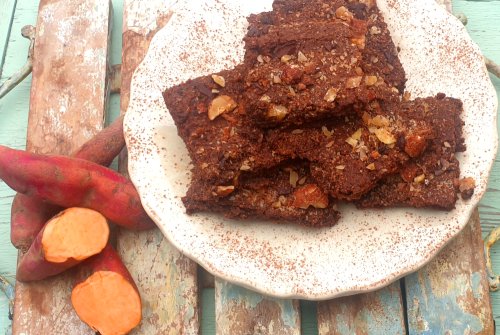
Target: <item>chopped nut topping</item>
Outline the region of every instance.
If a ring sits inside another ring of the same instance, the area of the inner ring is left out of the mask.
[[[362,128],[360,128],[356,130],[351,136],[354,140],[359,140],[361,138],[362,132]]]
[[[365,48],[366,42],[366,38],[363,34],[362,36],[354,38],[351,38],[351,42],[359,48],[357,49],[363,50]]]
[[[271,102],[271,98],[267,95],[264,95],[258,100],[269,103]]]
[[[294,198],[292,206],[297,208],[306,209],[311,206],[323,209],[328,207],[329,201],[328,196],[320,190],[318,186],[314,184],[307,184],[296,189],[293,194]]]
[[[298,59],[298,61],[303,63],[308,61],[308,58],[300,51],[298,51],[297,61]]]
[[[226,95],[223,95],[216,97],[211,103],[209,107],[208,114],[209,120],[213,120],[223,113],[230,112],[236,108],[237,107],[237,103],[230,97]]]
[[[325,126],[321,126],[323,127],[321,128],[324,135],[328,138],[332,136],[333,132],[328,130],[329,129]]]
[[[290,133],[295,134],[299,134],[303,133],[303,130],[301,129],[295,129]]]
[[[334,141],[330,141],[332,142],[328,142],[325,147],[328,148],[332,147],[334,145]]]
[[[390,120],[385,117],[381,115],[378,115],[371,119],[370,124],[371,125],[373,125],[377,127],[388,127],[390,124]]]
[[[355,70],[356,74],[362,76],[364,72],[363,71],[361,67],[356,67]]]
[[[258,55],[257,57],[257,61],[260,63],[263,63],[264,61],[263,56],[262,55]]]
[[[365,83],[367,86],[371,86],[376,84],[378,80],[377,76],[375,76],[369,75],[371,76],[366,76],[365,79]]]
[[[250,164],[248,160],[244,160],[241,166],[240,165],[240,170],[243,171],[247,171],[251,170],[251,168]]]
[[[378,151],[374,150],[376,151],[372,151],[370,155],[373,159],[377,159],[380,158],[381,154]]]
[[[414,158],[419,156],[425,151],[427,144],[427,142],[425,138],[421,136],[417,135],[410,135],[405,137],[405,145],[404,150],[410,157]]]
[[[346,88],[355,88],[359,87],[362,79],[362,76],[358,76],[354,77],[351,77],[346,80]]]
[[[405,101],[406,102],[411,100],[411,93],[407,91],[405,91],[403,95],[403,101]],[[424,108],[425,110],[425,105]]]
[[[370,125],[371,123],[372,118],[371,117],[367,112],[364,112],[362,116],[362,120],[366,125]]]
[[[335,168],[339,170],[344,170],[345,169],[345,165],[337,165]]]
[[[336,88],[329,88],[324,97],[324,100],[328,102],[332,102],[335,101],[337,94],[339,90]]]
[[[272,77],[273,83],[278,84],[282,82],[280,77],[276,75],[273,75]]]
[[[353,147],[356,147],[358,143],[359,142],[351,137],[350,137],[346,139],[346,142]]]
[[[451,146],[449,142],[446,141],[443,143],[446,148],[451,148]]]
[[[396,143],[396,139],[387,129],[383,128],[378,128],[374,130],[374,132],[379,141],[380,141],[385,144],[390,145]]]
[[[217,94],[221,92],[217,89],[212,89],[211,92],[215,94]]]
[[[462,199],[470,199],[472,196],[474,192],[475,184],[475,180],[470,177],[466,177],[468,178],[464,178],[459,181],[459,190],[461,194]]]
[[[217,186],[216,189],[216,194],[219,196],[226,196],[230,194],[234,191],[235,187],[231,185],[232,186]]]
[[[417,184],[422,183],[424,182],[425,178],[425,174],[422,174],[414,178],[413,182]]]
[[[335,16],[339,19],[346,21],[351,21],[353,18],[353,14],[344,6],[340,6],[335,12]]]
[[[376,168],[374,163],[371,163],[369,164],[365,167],[369,170],[375,170]]]
[[[373,35],[377,35],[381,33],[381,29],[380,28],[376,26],[372,26],[370,29],[370,34]]]
[[[303,185],[306,181],[307,180],[307,176],[305,176],[301,178],[298,182],[299,185]]]
[[[292,169],[290,169],[289,174],[289,181],[291,186],[295,188],[296,186],[297,188],[297,184],[299,177],[298,173]]]
[[[208,167],[210,165],[206,163],[202,163],[201,166],[202,169],[204,169]]]
[[[292,58],[292,56],[290,55],[283,55],[281,58],[281,62],[285,63],[289,62]]]
[[[214,82],[218,85],[222,87],[225,87],[225,78],[219,75],[213,75],[211,76]]]
[[[281,105],[275,105],[273,103],[268,111],[267,116],[270,118],[274,118],[278,120],[283,120],[288,113],[288,109],[285,106]]]

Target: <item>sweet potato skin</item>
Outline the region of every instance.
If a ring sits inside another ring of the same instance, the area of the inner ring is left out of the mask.
[[[121,259],[117,252],[109,242],[104,249],[98,254],[89,258],[80,264],[79,263],[74,285],[75,286],[84,281],[94,273],[100,271],[108,271],[118,273],[130,283],[139,294],[139,291],[130,273],[121,260]]]
[[[24,252],[29,248],[37,234],[38,234],[47,220],[62,209],[58,206],[46,203],[39,199],[21,194],[17,193],[13,201],[11,211],[11,241],[14,246]]]
[[[44,202],[37,198],[28,196],[18,193],[14,198],[11,210],[11,242],[17,248],[25,251],[29,248],[33,241],[44,225],[52,216],[62,210],[61,207]],[[108,127],[102,130],[91,139],[81,146],[72,156],[78,158],[88,160],[100,165],[109,166],[115,158],[125,146],[125,142],[123,134],[123,116],[120,116]]]
[[[20,193],[40,198],[50,203],[67,208],[72,207],[82,207],[96,210],[115,223],[128,229],[141,230],[152,228],[156,226],[143,209],[138,193],[132,183],[122,175],[110,169],[88,161],[64,156],[47,156],[35,154],[0,146],[0,177],[13,189]]]
[[[41,230],[26,253],[22,255],[18,264],[16,275],[17,280],[24,282],[27,282],[41,280],[61,273],[79,263],[80,261],[70,259],[62,263],[54,263],[46,261],[43,252],[42,239],[44,228]]]
[[[130,284],[130,288],[134,290],[137,295],[138,301],[138,309],[134,311],[137,312],[133,319],[134,322],[126,326],[130,327],[126,332],[137,326],[142,318],[142,304],[139,290],[128,270],[121,260],[121,259],[116,251],[109,242],[104,249],[98,254],[89,258],[77,266],[75,280],[71,297],[72,304],[78,316],[85,322],[95,330],[99,331],[103,334],[115,334],[122,333],[126,329],[116,330],[107,329],[107,333],[104,329],[100,329],[97,324],[93,324],[89,323],[90,319],[85,318],[85,313],[78,309],[78,293],[76,293],[80,284],[82,284],[95,274],[100,273],[107,273],[111,272],[117,275]],[[102,301],[95,301],[96,306],[106,308],[113,304],[110,300],[107,304]],[[120,291],[129,296],[133,293],[130,291]],[[128,317],[128,322],[133,321]]]

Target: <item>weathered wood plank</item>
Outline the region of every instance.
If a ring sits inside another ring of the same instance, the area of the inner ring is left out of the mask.
[[[108,93],[106,84],[107,58],[109,42],[111,4],[107,1],[93,0],[41,0],[38,16],[28,130],[27,149],[34,152],[68,154],[75,149],[101,129],[103,124]],[[71,272],[56,278],[29,284],[17,283],[13,328],[14,334],[93,334],[90,328],[81,322],[73,311],[70,300],[72,281]]]
[[[216,334],[221,335],[245,335],[249,334],[272,335],[301,335],[299,304],[297,300],[287,300],[270,298],[230,283],[220,279],[215,279],[215,286],[216,314]]]
[[[12,21],[15,8],[16,0],[0,0],[0,17],[2,18],[0,21],[0,77],[1,77],[8,43],[10,35]]]
[[[404,312],[399,280],[389,286],[380,290],[374,292],[335,299],[318,303],[318,330],[320,335],[342,335],[359,334],[382,335],[389,334],[394,335],[399,334],[403,335],[407,333],[404,322]]]
[[[489,293],[489,289],[485,271],[485,261],[479,216],[477,209],[462,233],[456,238],[433,260],[418,272],[405,278],[406,290],[406,296],[408,305],[409,334],[494,334],[494,328]]]
[[[118,231],[118,250],[123,260],[131,272],[136,275],[136,282],[139,288],[143,302],[143,322],[131,334],[199,334],[198,305],[197,270],[196,264],[181,254],[165,239],[160,231],[156,230],[143,232]],[[171,15],[168,10],[167,1],[157,0],[148,2],[128,0],[124,2],[122,62],[121,110],[124,114],[128,106],[130,91],[130,82],[134,71],[146,54],[150,42],[155,33],[167,23]]]

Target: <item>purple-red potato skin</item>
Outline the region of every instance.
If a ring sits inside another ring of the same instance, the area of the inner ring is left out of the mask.
[[[28,196],[37,197],[53,204],[67,208],[72,207],[83,207],[96,210],[115,223],[126,228],[136,230],[143,230],[155,227],[154,223],[148,216],[143,208],[138,194],[132,183],[122,175],[110,169],[85,160],[62,156],[52,156],[35,154],[0,146],[0,178],[13,189]]]
[[[17,193],[14,198],[11,209],[11,242],[17,248],[26,251],[30,246],[37,235],[48,220],[57,213],[63,209],[59,206],[53,205],[36,198]],[[115,158],[125,146],[125,142],[123,132],[123,116],[121,116],[110,125],[102,130],[73,153],[73,157],[87,160],[103,166],[109,166]]]

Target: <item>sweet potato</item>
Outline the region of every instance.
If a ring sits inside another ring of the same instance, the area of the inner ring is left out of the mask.
[[[142,315],[140,294],[130,274],[111,245],[109,243],[104,250],[99,254],[90,258],[79,265],[77,276],[77,283],[74,287],[71,296],[72,305],[80,319],[102,335],[117,335],[126,334],[140,323]]]
[[[14,198],[11,210],[11,242],[17,248],[26,251],[30,246],[33,240],[50,217],[63,209],[58,206],[52,205],[42,201],[36,197],[31,197],[18,193]],[[119,116],[109,127],[105,128],[84,144],[71,156],[91,161],[104,166],[108,166],[124,147],[125,143],[123,133],[123,116]]]
[[[105,247],[108,242],[109,234],[109,227],[106,218],[98,212],[90,209],[73,207],[61,212],[48,221],[37,236],[33,243],[26,253],[21,257],[18,267],[16,276],[19,281],[30,281],[41,280],[60,273],[88,258],[101,252]]]
[[[132,183],[122,175],[110,169],[88,161],[64,156],[48,156],[35,154],[0,146],[0,178],[15,191],[31,196],[40,198],[50,203],[65,207],[83,207],[96,210],[115,223],[129,229],[142,230],[155,227],[154,223],[148,216],[143,208],[138,194]]]

